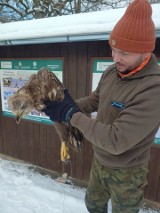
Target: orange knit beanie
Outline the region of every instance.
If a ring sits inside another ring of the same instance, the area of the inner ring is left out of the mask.
[[[121,19],[118,22],[113,29],[113,30],[110,35],[109,43],[112,47],[120,49],[127,52],[142,53],[152,52],[154,50],[155,46],[155,26],[152,19],[152,10],[151,6],[148,1],[149,0],[134,0],[128,7]]]

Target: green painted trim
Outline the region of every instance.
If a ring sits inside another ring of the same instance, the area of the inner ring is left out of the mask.
[[[37,122],[41,122],[47,124],[52,125],[55,123],[51,121],[47,118],[43,118],[36,116],[32,116],[28,115],[28,116],[22,118],[22,119],[27,120],[29,120]],[[13,113],[4,111],[1,113],[5,116],[11,117],[15,118],[15,115]]]
[[[155,138],[154,143],[155,144],[159,144],[160,146],[160,138]]]
[[[54,71],[62,71],[63,67],[63,60],[61,59],[28,59],[17,59],[13,60],[5,59],[1,59],[0,62],[0,69],[6,70],[4,69],[11,70],[38,70],[43,67],[47,67],[49,70]]]

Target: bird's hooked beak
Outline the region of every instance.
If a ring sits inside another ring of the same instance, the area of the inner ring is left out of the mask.
[[[21,118],[23,117],[23,113],[25,112],[20,112],[22,113],[18,113],[16,116],[16,123],[19,124],[20,124]]]

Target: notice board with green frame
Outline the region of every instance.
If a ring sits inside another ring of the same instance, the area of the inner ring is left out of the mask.
[[[18,58],[14,59],[0,59],[0,68],[1,88],[1,92],[2,112],[4,116],[7,116],[14,117],[14,115],[10,110],[8,107],[8,98],[15,93],[26,83],[29,78],[31,74],[36,73],[40,68],[45,67],[54,72],[61,82],[63,81],[63,58],[43,58],[25,59]],[[23,118],[25,119],[40,122],[49,124],[53,124],[47,116],[46,117],[44,113],[41,113],[35,110],[34,110],[27,116]]]

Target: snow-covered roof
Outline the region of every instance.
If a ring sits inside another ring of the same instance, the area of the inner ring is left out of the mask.
[[[109,34],[112,30],[114,26],[124,13],[127,8],[122,8],[118,9],[110,9],[105,11],[101,11],[86,13],[76,14],[64,16],[60,16],[48,18],[39,19],[13,22],[9,23],[4,23],[0,24],[0,45],[13,45],[20,44],[43,43],[70,42],[74,41],[95,40],[106,40],[109,38]],[[156,37],[160,37],[160,4],[153,4],[152,7],[153,10],[152,17],[156,27]]]

